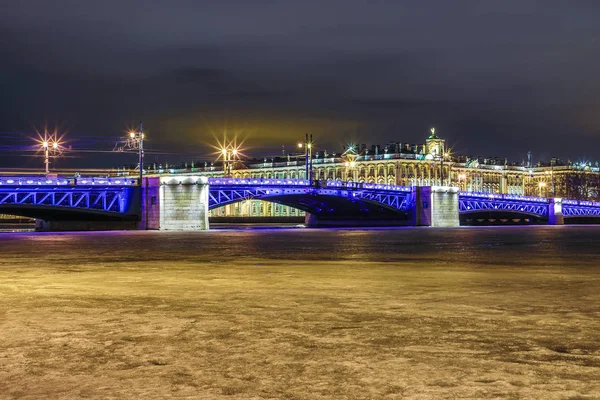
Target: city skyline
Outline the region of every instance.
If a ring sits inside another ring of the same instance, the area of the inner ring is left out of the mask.
[[[317,3],[265,2],[251,5],[236,0],[217,4],[186,3],[181,9],[162,2],[150,8],[137,1],[105,2],[93,5],[61,1],[51,7],[45,2],[33,0],[8,4],[0,18],[5,39],[0,49],[4,56],[1,68],[4,91],[0,124],[4,144],[46,125],[62,127],[74,149],[91,150],[84,160],[73,158],[68,163],[96,165],[106,162],[115,139],[143,118],[148,134],[148,148],[163,154],[190,153],[221,137],[224,130],[246,139],[246,145],[265,154],[279,154],[282,145],[292,145],[310,131],[321,148],[339,148],[348,142],[384,144],[391,140],[419,144],[433,125],[458,153],[521,160],[530,149],[536,159],[562,158],[595,160],[600,141],[597,99],[600,91],[595,72],[600,65],[600,57],[595,50],[600,31],[593,16],[598,6],[590,2],[546,2],[543,9],[532,2],[513,1],[486,5],[470,1],[449,2],[432,1],[416,4]],[[35,161],[13,157],[10,161],[24,166],[35,165]]]

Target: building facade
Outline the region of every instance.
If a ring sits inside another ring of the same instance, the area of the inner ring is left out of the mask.
[[[586,200],[599,200],[600,176],[598,168],[588,165],[537,166],[533,167],[510,165],[506,162],[457,159],[448,154],[444,140],[433,130],[423,146],[410,146],[411,152],[397,152],[402,146],[395,145],[390,152],[387,146],[382,153],[364,151],[359,154],[347,151],[337,156],[315,154],[312,160],[312,175],[314,180],[335,180],[347,182],[360,182],[407,186],[454,186],[463,191],[496,194],[507,194],[523,196],[556,197]],[[288,160],[267,161],[250,164],[236,163],[230,174],[234,178],[259,179],[307,179],[305,160]],[[255,200],[249,200],[211,210],[211,216],[284,216],[291,217],[305,215],[302,211],[277,204]],[[223,176],[223,170],[217,167],[208,167],[195,170],[210,176]]]

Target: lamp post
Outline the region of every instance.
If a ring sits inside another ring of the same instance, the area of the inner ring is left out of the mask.
[[[556,197],[555,189],[555,185],[553,173],[553,167],[556,160],[553,157],[550,162],[551,166],[551,173],[550,171],[551,177],[552,193],[552,197]]]
[[[441,186],[444,186],[444,159],[449,156],[449,152],[445,152],[440,155],[441,179]]]
[[[49,160],[51,156],[50,154],[52,151],[52,157],[55,157],[57,153],[61,153],[61,148],[59,140],[55,138],[50,138],[44,133],[44,137],[41,141],[42,150],[44,151],[44,158],[45,174],[49,174],[49,165],[50,161]]]
[[[238,149],[228,146],[221,149],[221,154],[223,158],[223,169],[225,177],[231,176],[234,162],[238,154]]]
[[[139,131],[137,132],[133,131],[129,132],[129,136],[128,140],[126,144],[127,148],[134,149],[138,148],[139,177],[139,186],[142,186],[143,174],[143,160],[144,154],[143,145],[144,137],[142,121],[140,121]]]
[[[545,188],[547,186],[546,182],[540,182],[538,183],[539,191],[539,197],[542,197],[542,188]]]
[[[346,161],[344,164],[346,168],[346,182],[350,181],[349,176],[349,172],[350,172],[353,184],[354,183],[356,183],[357,179],[356,175],[356,171],[355,166],[356,168],[356,163],[353,159],[352,161]]]
[[[467,175],[464,173],[459,173],[458,177],[459,185],[461,190],[466,190],[466,183]]]
[[[305,152],[305,178],[312,184],[313,171],[312,170],[312,134],[305,134],[305,142],[298,142],[298,148],[304,148]]]

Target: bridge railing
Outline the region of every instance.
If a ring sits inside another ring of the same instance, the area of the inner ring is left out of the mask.
[[[137,184],[137,180],[133,179],[115,178],[82,177],[78,178],[42,177],[20,176],[10,177],[2,176],[0,178],[0,187],[5,186],[90,186],[101,185],[132,186]]]
[[[542,197],[520,196],[522,195],[504,194],[486,193],[472,192],[460,191],[458,196],[480,198],[484,199],[520,201],[536,202],[541,203],[549,203],[550,199]]]
[[[563,205],[583,206],[594,207],[600,207],[600,202],[587,201],[583,200],[577,200],[563,199],[562,202]]]
[[[312,181],[301,179],[279,179],[227,178],[208,178],[209,185],[232,185],[274,186],[311,186],[325,188],[371,189],[374,190],[380,190],[406,192],[410,192],[412,188],[403,186],[381,184],[354,182],[350,182],[335,180],[321,180],[310,182]]]
[[[326,187],[344,188],[361,189],[365,189],[382,190],[393,191],[410,192],[412,189],[409,187],[395,185],[377,184],[373,183],[357,182],[348,182],[336,180],[328,180],[324,182]]]
[[[209,178],[207,182],[211,185],[252,185],[275,186],[310,186],[310,180],[292,179],[264,179],[242,178]]]

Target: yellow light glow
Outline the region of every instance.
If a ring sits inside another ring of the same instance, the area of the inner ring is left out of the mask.
[[[238,150],[234,148],[232,151],[233,156],[234,155],[237,155],[238,154]]]
[[[435,134],[435,129],[433,126],[430,130],[432,134]]]
[[[48,148],[49,144],[47,141],[43,141],[42,145],[44,148]]]
[[[546,182],[539,182],[539,184],[538,184],[540,188],[542,187],[546,187],[547,183],[546,185]]]
[[[312,144],[310,143],[306,146],[310,149],[312,148]]]
[[[227,149],[223,148],[222,147],[221,153],[224,155],[228,154],[227,153]]]
[[[465,180],[466,178],[466,174],[462,173],[458,175],[458,179],[461,180]]]
[[[57,143],[59,142],[53,142],[52,146],[54,150],[58,149],[59,144]]]
[[[298,143],[298,148],[302,148],[303,147],[303,143]]]
[[[136,133],[132,131],[132,132],[129,133],[131,139],[132,137],[132,139],[135,138],[136,134]]]

